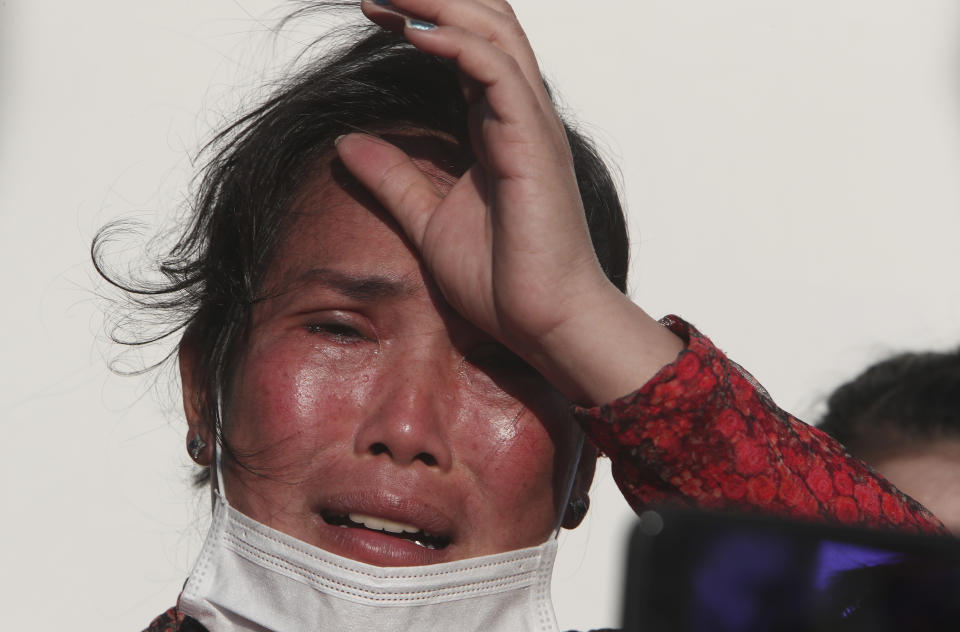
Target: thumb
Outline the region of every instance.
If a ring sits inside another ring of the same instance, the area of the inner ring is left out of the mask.
[[[428,177],[404,151],[384,140],[364,134],[353,133],[339,137],[335,143],[338,155],[346,168],[396,220],[417,249],[421,249],[425,230],[433,211],[443,198]]]

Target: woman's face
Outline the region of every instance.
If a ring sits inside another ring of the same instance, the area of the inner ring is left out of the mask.
[[[325,171],[307,182],[293,209],[296,220],[268,273],[263,300],[254,307],[251,333],[234,375],[224,417],[227,439],[248,469],[224,458],[224,476],[229,503],[254,519],[335,554],[381,566],[416,565],[444,562],[536,545],[548,539],[560,513],[561,494],[573,468],[576,432],[565,399],[536,373],[449,308],[387,212],[360,191],[348,191]],[[425,160],[417,163],[444,189],[451,178]]]

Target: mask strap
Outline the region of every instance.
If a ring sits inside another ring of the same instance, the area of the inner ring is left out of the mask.
[[[227,501],[224,480],[222,473],[222,457],[223,451],[216,436],[215,435],[213,443],[213,459],[210,466],[210,473],[212,478],[210,487],[211,493],[211,506],[215,507],[217,497],[220,497],[224,504],[228,504]],[[217,392],[217,409],[221,417],[221,428],[222,426],[223,402],[222,392],[218,387]]]
[[[577,439],[575,457],[569,477],[565,487],[565,491],[558,518],[555,527],[554,539],[559,537],[566,511],[570,501],[580,464],[585,440],[585,433],[580,429]]]

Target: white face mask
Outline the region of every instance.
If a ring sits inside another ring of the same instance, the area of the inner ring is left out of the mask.
[[[493,632],[554,632],[558,631],[549,589],[558,542],[553,538],[540,546],[435,565],[385,568],[358,562],[325,551],[263,525],[230,507],[220,492],[216,492],[212,523],[198,560],[186,584],[178,604],[181,611],[201,622],[209,631],[331,631],[344,632],[483,630]]]

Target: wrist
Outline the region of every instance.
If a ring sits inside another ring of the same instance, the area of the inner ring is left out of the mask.
[[[568,305],[569,315],[538,340],[536,348],[526,358],[544,377],[573,402],[588,406],[597,405],[625,395],[635,390],[651,379],[662,367],[674,361],[683,348],[681,340],[649,315],[607,281],[604,285],[578,299],[575,305]]]

